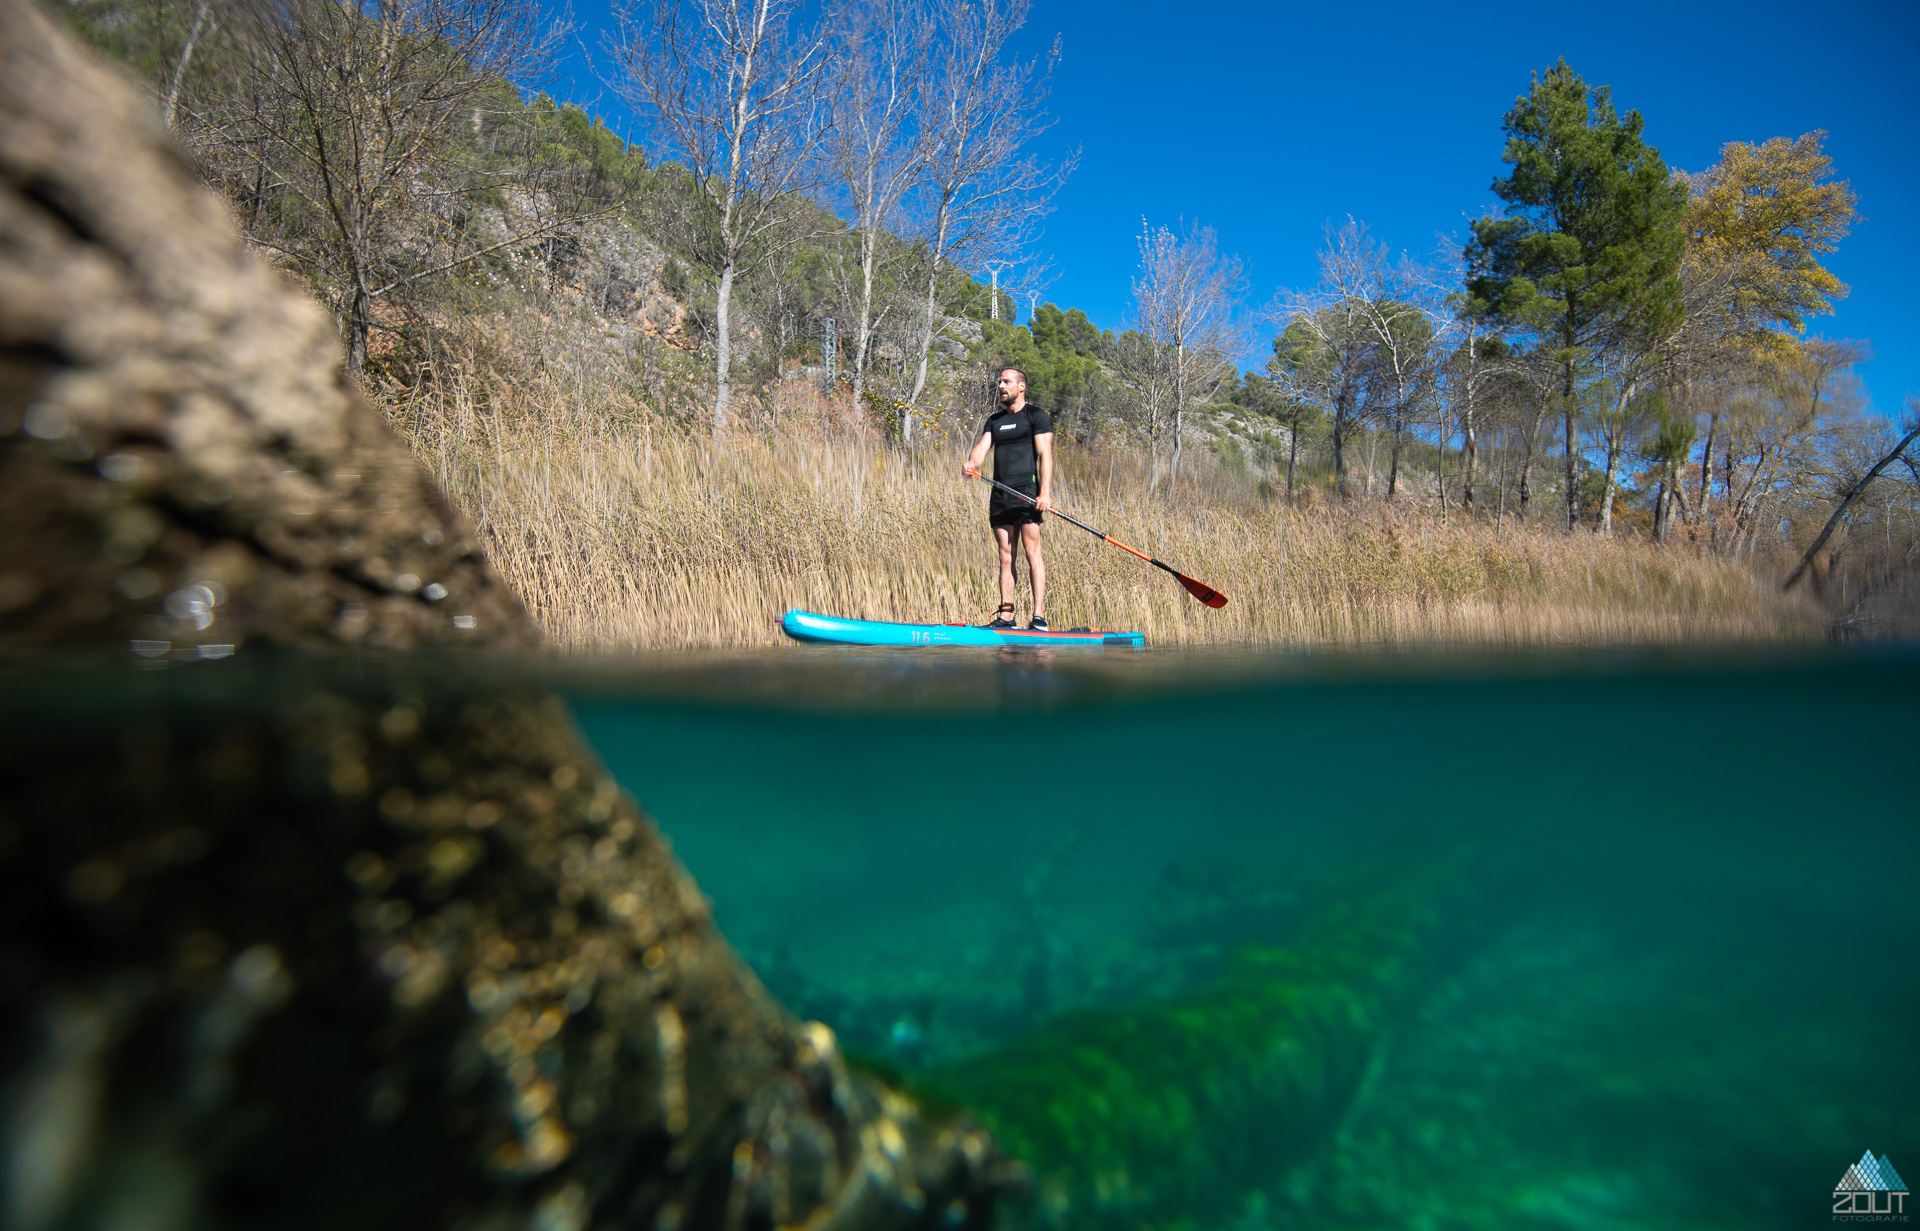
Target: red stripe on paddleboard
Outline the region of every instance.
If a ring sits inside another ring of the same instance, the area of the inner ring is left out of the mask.
[[[1009,628],[1005,629],[990,630],[1000,634],[1028,635],[1058,640],[1073,639],[1096,639],[1116,635],[1135,635],[1138,630],[1091,630],[1087,632],[1072,632],[1064,630],[1049,631],[1026,629]],[[962,628],[971,627],[980,627],[958,622],[943,622],[940,627]]]

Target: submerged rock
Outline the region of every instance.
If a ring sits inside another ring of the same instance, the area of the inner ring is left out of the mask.
[[[258,674],[268,692],[190,707],[177,687],[143,698],[112,688],[117,706],[39,728],[10,703],[0,767],[11,784],[0,845],[0,1001],[8,1024],[6,1154],[44,1164],[11,1169],[10,1226],[109,1225],[121,1200],[155,1207],[155,1225],[410,1226],[529,1225],[754,1226],[820,1217],[831,1227],[904,1226],[955,1209],[955,1224],[984,1225],[991,1146],[957,1117],[931,1123],[914,1104],[846,1068],[826,1027],[794,1021],[766,996],[711,925],[707,904],[648,821],[591,759],[558,701],[518,692],[302,675],[296,663]]]
[[[198,187],[133,89],[64,38],[25,0],[0,0],[0,648],[12,654],[0,720],[0,1128],[5,1156],[0,1222],[16,1228],[282,1226],[985,1227],[1003,1171],[986,1136],[953,1112],[934,1118],[872,1077],[848,1071],[825,1027],[796,1021],[768,997],[714,929],[705,902],[651,824],[616,788],[556,702],[533,688],[485,685],[482,666],[457,656],[428,680],[277,651],[533,645],[533,626],[424,473],[338,368],[338,344],[325,317],[249,254],[217,201]],[[83,672],[42,668],[35,657],[56,651],[109,656]]]

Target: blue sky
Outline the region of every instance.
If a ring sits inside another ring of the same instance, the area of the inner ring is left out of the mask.
[[[1084,310],[1102,327],[1123,327],[1142,216],[1153,226],[1195,218],[1217,229],[1221,248],[1247,263],[1252,307],[1283,287],[1310,285],[1324,224],[1353,215],[1393,247],[1424,255],[1496,202],[1488,185],[1502,172],[1500,119],[1536,72],[1562,56],[1593,85],[1611,85],[1617,107],[1645,114],[1648,138],[1675,168],[1698,171],[1715,162],[1722,144],[1825,129],[1837,173],[1852,182],[1864,219],[1827,263],[1853,290],[1834,315],[1814,320],[1809,331],[1871,340],[1877,357],[1862,370],[1877,408],[1894,414],[1920,382],[1920,71],[1920,3],[1646,3],[1515,7],[1385,3],[1363,6],[1226,3],[1171,5],[1130,0],[1037,0],[1021,45],[1036,55],[1059,33],[1065,56],[1051,84],[1055,124],[1043,144],[1055,156],[1078,145],[1081,166],[1059,197],[1041,245],[1059,273],[1044,298]],[[624,122],[624,109],[579,64],[553,91]],[[578,0],[574,10],[585,45],[597,47],[606,0]]]

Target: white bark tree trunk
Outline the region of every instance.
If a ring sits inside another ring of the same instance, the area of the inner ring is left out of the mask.
[[[171,78],[164,115],[165,126],[170,130],[174,127],[178,101],[185,75],[210,7],[209,0],[201,0],[190,32]]]
[[[727,428],[730,403],[730,364],[731,356],[730,303],[736,268],[730,261],[724,268],[718,289],[716,300],[717,355],[716,364],[716,398],[712,427],[717,434]]]

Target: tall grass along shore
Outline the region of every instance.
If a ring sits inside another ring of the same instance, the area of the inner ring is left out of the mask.
[[[868,418],[796,381],[776,389],[760,420],[779,427],[710,438],[640,414],[609,414],[557,389],[494,387],[479,400],[460,377],[392,400],[394,419],[457,505],[480,526],[495,565],[520,592],[556,647],[577,651],[779,644],[778,615],[792,606],[875,620],[983,623],[998,601],[984,487],[959,476],[960,442],[932,431],[913,451],[888,442]],[[1223,590],[1233,601],[1221,611],[1201,608],[1171,578],[1057,520],[1047,530],[1048,612],[1055,626],[1138,628],[1157,644],[1339,644],[1394,642],[1531,645],[1779,639],[1818,635],[1819,612],[1782,595],[1748,564],[1645,542],[1465,518],[1414,502],[1336,504],[1311,491],[1294,507],[1207,459],[1189,468],[1173,498],[1150,492],[1144,466],[1127,452],[1061,443],[1056,504]]]

